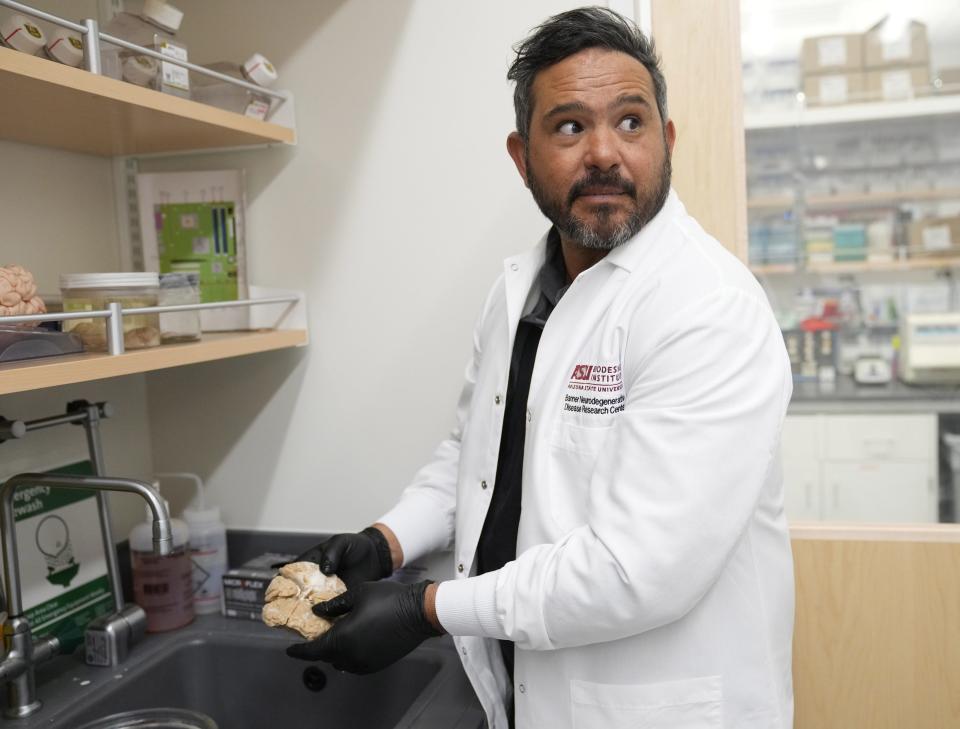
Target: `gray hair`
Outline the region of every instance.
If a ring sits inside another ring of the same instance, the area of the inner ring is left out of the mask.
[[[536,28],[514,48],[516,56],[508,71],[507,79],[516,82],[514,97],[517,131],[525,141],[528,137],[534,103],[532,87],[536,76],[539,72],[581,51],[592,48],[601,48],[624,53],[636,59],[646,68],[652,78],[658,112],[663,123],[667,121],[667,98],[666,83],[652,39],[648,39],[636,25],[612,10],[599,7],[587,7],[572,10],[553,16]]]

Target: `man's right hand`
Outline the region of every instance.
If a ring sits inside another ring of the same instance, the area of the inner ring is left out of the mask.
[[[392,574],[394,568],[390,545],[384,533],[375,527],[369,527],[358,533],[346,533],[338,534],[300,554],[295,561],[311,561],[317,563],[324,574],[329,575],[337,574],[350,590],[364,582],[379,580]]]

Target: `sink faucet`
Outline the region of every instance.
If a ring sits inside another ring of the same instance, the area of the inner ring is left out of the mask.
[[[9,478],[0,488],[0,520],[2,524],[4,593],[6,597],[7,616],[3,624],[4,657],[0,664],[0,681],[7,683],[7,704],[4,714],[7,718],[23,718],[36,712],[42,704],[36,697],[35,666],[59,653],[59,641],[55,638],[34,641],[23,608],[13,504],[15,489],[23,485],[136,493],[146,500],[153,515],[153,546],[158,555],[169,555],[172,550],[172,533],[167,509],[157,493],[146,483],[132,479],[33,473],[22,473]],[[94,637],[99,632],[103,650],[115,658],[120,653],[124,654],[138,633],[142,634],[146,616],[138,606],[129,605],[116,614],[100,620],[94,629]],[[91,636],[88,630],[87,643],[88,663],[91,650]]]

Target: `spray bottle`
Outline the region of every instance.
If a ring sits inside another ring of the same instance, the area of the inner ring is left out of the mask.
[[[227,555],[226,528],[221,520],[219,507],[207,506],[202,479],[195,474],[183,472],[157,473],[160,477],[185,479],[193,481],[196,487],[196,495],[190,506],[183,511],[183,517],[189,527],[191,557],[193,565],[193,603],[196,614],[209,614],[219,612],[221,605],[222,577],[227,568]]]

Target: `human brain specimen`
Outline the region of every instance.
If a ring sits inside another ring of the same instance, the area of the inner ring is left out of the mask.
[[[47,312],[45,304],[37,294],[37,288],[32,274],[19,265],[0,266],[0,317],[42,314]]]
[[[329,600],[346,591],[346,587],[339,577],[325,575],[314,562],[295,562],[283,566],[279,569],[280,574],[273,578],[266,591],[262,616],[264,623],[272,627],[288,627],[296,631],[309,640],[314,640],[328,630],[333,625],[330,621],[315,615],[311,610],[314,605]]]

